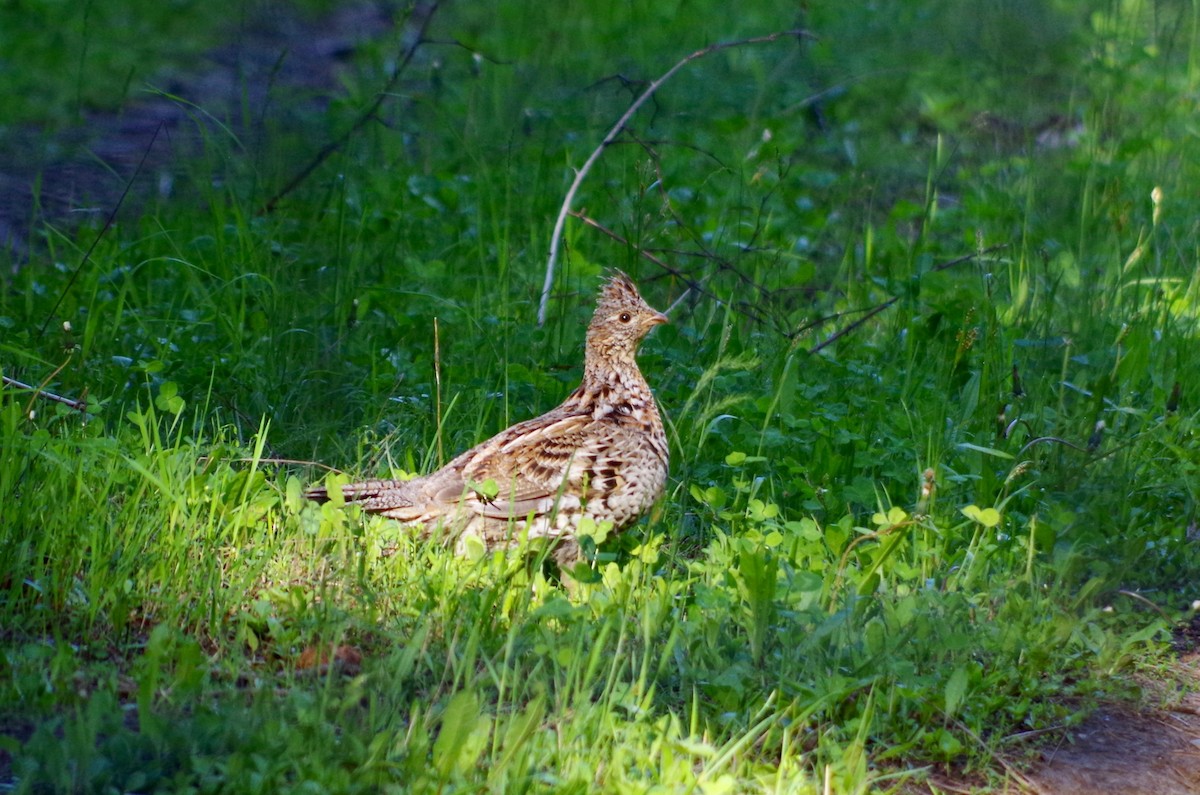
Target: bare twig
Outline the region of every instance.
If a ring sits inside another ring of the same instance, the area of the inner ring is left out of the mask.
[[[630,242],[622,236],[581,212],[571,211],[570,215],[582,221],[607,236],[623,245],[630,246]],[[680,278],[686,279],[686,275],[649,251],[636,246],[637,253],[670,274]]]
[[[668,316],[678,306],[687,295],[694,291],[712,298],[716,297],[703,288],[703,284],[709,280],[713,273],[698,279],[683,271],[672,266],[652,252],[635,245],[616,232],[604,226],[594,219],[580,212],[572,211],[571,215],[623,245],[634,248],[639,255],[655,264],[665,271],[687,284],[688,288],[665,312]],[[750,305],[742,303],[735,306],[741,313],[756,322],[766,322],[767,318]],[[734,269],[727,267],[726,262],[713,254],[702,252],[697,255],[717,261],[719,267],[738,273]],[[761,293],[762,288],[739,273],[740,277]],[[684,252],[684,254],[695,254],[695,252]]]
[[[511,66],[512,62],[503,60],[485,53],[480,50],[454,38],[444,40],[438,39],[429,38],[425,39],[426,44],[434,45],[458,47],[470,53],[473,59],[480,61],[486,61],[492,64],[502,66]]]
[[[860,327],[872,317],[893,305],[899,300],[899,296],[895,296],[872,308],[862,317],[832,335],[809,350],[810,355],[816,353],[852,331]],[[941,264],[931,269],[929,273],[936,273],[996,251],[1005,248],[1007,244],[1000,244],[971,254],[962,256]],[[804,329],[799,329],[797,334]]]
[[[416,32],[391,76],[370,105],[343,134],[325,144],[307,164],[281,189],[265,203],[257,214],[264,215],[273,212],[279,202],[298,187],[322,164],[331,156],[338,151],[360,130],[368,123],[373,120],[422,44],[426,43],[425,33],[439,5],[439,0],[418,4],[414,9],[410,18],[416,21]]]
[[[899,296],[896,296],[877,306],[868,311],[864,316],[847,326],[841,329],[826,339],[809,350],[809,354],[814,354],[866,323],[869,319],[888,308],[899,300]]]
[[[1054,443],[1085,453],[1087,452],[1086,448],[1058,437],[1046,436],[1041,436],[1030,440],[1018,451],[1017,456],[1024,455],[1027,451],[1035,445],[1042,443]]]
[[[830,613],[834,612],[834,604],[833,600],[837,595],[843,583],[850,556],[854,548],[860,543],[886,537],[898,530],[919,523],[913,519],[907,519],[900,522],[857,537],[846,547],[840,560],[833,585],[830,590]]]
[[[770,43],[786,37],[798,38],[812,35],[802,30],[787,30],[768,35],[731,42],[717,43],[694,52],[679,61],[666,72],[650,83],[612,127],[578,171],[565,196],[553,229],[544,283],[538,311],[538,326],[544,325],[562,236],[567,216],[570,212],[574,198],[582,182],[605,149],[613,143],[631,117],[663,84],[682,68],[693,61],[722,50],[754,44]]]
[[[698,281],[691,278],[685,273],[673,267],[654,254],[640,247],[635,247],[638,254],[681,280],[689,286],[663,313],[669,316],[693,291],[712,296],[703,289],[703,283],[710,277],[705,277]],[[590,217],[573,210],[570,214],[609,237],[625,245],[630,245],[629,241],[614,231],[609,229]]]
[[[39,330],[38,337],[43,336],[48,326],[77,279],[83,268],[87,263],[96,247],[112,225],[118,212],[123,205],[131,189],[134,182],[140,173],[153,146],[164,124],[160,121],[146,147],[138,164],[133,173],[126,182],[121,194],[108,216],[103,226],[85,253],[79,264],[72,273],[67,284],[63,289]]]
[[[1140,602],[1154,610],[1165,619],[1170,620],[1170,617],[1163,608],[1153,602],[1144,596],[1136,592],[1124,589],[1119,589],[1117,593]]]
[[[78,399],[67,398],[50,392],[42,388],[30,385],[6,376],[0,376],[4,385],[33,393],[35,397],[39,397],[66,405],[73,409],[86,414],[87,405],[86,393]]]
[[[346,474],[335,467],[315,461],[277,457],[240,457],[231,459],[220,459],[218,460],[236,463],[290,465],[319,468],[340,474]],[[201,456],[197,460],[206,464],[214,459],[207,456]]]
[[[1007,248],[1009,244],[997,244],[968,255],[964,255],[936,266],[932,268],[929,272],[934,273],[940,272],[963,263]]]
[[[946,719],[955,725],[975,742],[980,750],[984,751],[992,759],[999,763],[1006,773],[1029,792],[1039,795],[1043,795],[1044,791],[1036,782],[1027,776],[1003,756],[990,750],[987,743],[974,731],[960,720],[948,714],[943,713]]]

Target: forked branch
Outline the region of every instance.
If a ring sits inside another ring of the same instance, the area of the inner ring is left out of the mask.
[[[719,42],[694,52],[679,61],[649,85],[643,93],[637,97],[626,111],[616,122],[578,171],[564,198],[553,229],[545,278],[538,311],[538,327],[545,324],[549,298],[553,284],[558,254],[567,216],[571,213],[573,201],[583,181],[604,150],[613,143],[623,130],[625,125],[641,106],[669,79],[687,64],[718,51],[754,44],[772,43],[782,38],[812,37],[806,30],[789,30],[731,42]]]

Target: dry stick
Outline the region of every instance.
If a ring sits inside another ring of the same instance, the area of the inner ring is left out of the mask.
[[[633,115],[667,80],[688,63],[721,50],[753,44],[770,43],[785,37],[799,38],[812,35],[803,30],[790,30],[733,42],[716,43],[686,56],[653,82],[635,100],[609,131],[598,146],[590,155],[578,171],[566,194],[553,230],[543,289],[539,305],[537,320],[539,328],[545,323],[550,293],[553,283],[560,244],[567,216],[570,212],[573,200],[582,182],[605,149],[613,142]]]
[[[877,314],[888,308],[899,300],[899,296],[896,296],[870,310],[863,317],[840,330],[836,332],[828,338],[815,346],[809,349],[808,354],[814,354],[831,344],[843,336],[860,327]]]
[[[845,572],[848,566],[850,554],[859,543],[882,538],[889,535],[895,531],[911,525],[916,525],[917,521],[913,519],[908,519],[879,530],[862,535],[854,539],[846,548],[840,560],[833,585],[830,590],[830,611],[833,612],[833,599],[840,590],[845,577]]]
[[[332,472],[336,472],[340,474],[346,474],[337,468],[320,462],[307,460],[276,457],[242,457],[230,459],[218,459],[222,461],[226,461],[234,463],[262,463],[282,465],[295,465],[309,467],[317,467]],[[207,456],[201,456],[196,460],[206,464],[213,459]]]
[[[570,215],[582,221],[587,225],[592,227],[614,240],[626,246],[633,246],[630,242],[618,233],[606,227],[594,219],[579,211],[570,211]],[[660,258],[640,247],[635,248],[639,255],[657,265],[665,271],[690,283],[686,274],[668,264]]]
[[[1014,778],[1020,786],[1024,787],[1028,791],[1037,795],[1043,795],[1044,791],[1034,780],[1027,776],[1014,765],[998,753],[987,752],[987,745],[979,735],[959,719],[943,712],[945,718],[956,725],[959,729],[969,735],[972,740],[1004,769],[1006,773]]]
[[[77,400],[64,397],[50,392],[42,388],[36,387],[6,376],[0,376],[4,385],[31,392],[37,397],[61,403],[82,413],[86,413],[87,405],[86,395]],[[61,367],[51,374],[50,378],[60,371]]]
[[[1022,455],[1035,445],[1041,443],[1055,443],[1078,451],[1084,454],[1088,452],[1086,448],[1058,437],[1048,436],[1042,436],[1031,439],[1017,453],[1018,456]]]
[[[135,170],[127,181],[117,202],[109,214],[102,228],[89,247],[47,316],[38,333],[39,338],[43,336],[50,322],[73,286],[84,266],[89,260],[94,250],[114,222],[117,213],[125,201],[135,180],[139,175],[154,144],[160,132],[163,128],[164,122],[159,122]]]
[[[900,296],[895,296],[870,310],[861,318],[842,329],[809,350],[808,352],[813,355],[852,331],[860,327],[872,317],[893,305],[899,300]],[[969,255],[965,255],[932,268],[929,272],[934,273],[943,271],[962,263],[996,251],[1005,248],[1007,244],[1000,244]]]
[[[1169,619],[1170,617],[1163,608],[1158,605],[1144,596],[1136,592],[1124,589],[1119,589],[1117,593],[1141,602],[1156,611],[1164,618]]]
[[[579,211],[571,211],[570,215],[580,220],[621,244],[635,249],[639,255],[657,265],[665,271],[678,278],[688,285],[687,289],[663,312],[668,316],[694,291],[712,298],[716,298],[712,294],[703,289],[703,285],[713,274],[709,274],[698,280],[692,278],[686,273],[670,265],[654,254],[640,247],[635,245],[619,234]],[[741,312],[755,322],[765,322],[763,318],[744,310]],[[704,253],[703,256],[716,259],[715,255]]]
[[[434,417],[436,430],[435,434],[439,467],[445,462],[443,446],[443,430],[441,376],[440,341],[438,317],[434,316],[433,320],[434,372],[435,392]]]
[[[689,286],[663,313],[670,316],[674,311],[694,290],[703,294],[707,294],[703,289],[703,283],[708,277],[696,281],[689,278],[687,274],[671,266],[655,255],[640,247],[636,247],[637,253],[683,281]],[[604,234],[625,245],[630,245],[629,241],[614,231],[609,229],[590,217],[578,211],[571,211],[571,215],[575,217]]]
[[[388,97],[411,61],[419,47],[426,42],[425,33],[439,4],[438,0],[430,3],[416,6],[412,14],[418,21],[416,34],[393,73],[370,106],[342,135],[323,146],[304,168],[291,179],[287,184],[265,203],[257,213],[261,216],[273,212],[279,202],[306,180],[317,168],[342,147],[377,114],[383,103]]]

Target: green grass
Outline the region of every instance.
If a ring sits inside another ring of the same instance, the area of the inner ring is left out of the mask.
[[[569,3],[552,24],[522,5],[444,7],[437,15],[425,44],[382,114],[269,215],[256,211],[322,143],[286,137],[260,161],[240,161],[238,143],[210,134],[184,199],[158,200],[111,228],[84,262],[100,226],[56,223],[0,292],[0,370],[89,403],[88,417],[7,388],[0,403],[0,770],[15,791],[792,791],[881,792],[938,768],[985,780],[1032,751],[1016,736],[1040,728],[1059,738],[1099,699],[1137,697],[1136,672],[1161,661],[1170,624],[1198,597],[1197,490],[1200,482],[1196,147],[1183,97],[1196,92],[1196,22],[1190,6],[1155,14],[1144,4],[1021,3],[1021,8],[898,3],[812,12],[802,20],[820,39],[729,50],[695,62],[660,90],[588,177],[576,206],[637,248],[573,220],[546,327],[534,321],[552,221],[575,169],[640,89],[607,76],[645,82],[708,42],[796,27],[792,5],[760,3],[733,22],[714,8]],[[533,557],[462,559],[381,519],[303,502],[300,491],[325,472],[279,459],[314,460],[360,476],[428,470],[508,424],[553,407],[578,380],[583,332],[603,266],[627,269],[658,308],[701,285],[648,340],[639,360],[668,417],[673,480],[650,519],[594,551],[592,575],[570,594]],[[342,131],[388,79],[397,43],[370,44],[342,74],[346,92],[313,127]],[[78,72],[43,73],[31,59],[19,78],[55,81],[47,91],[0,93],[0,108],[16,121],[71,118],[80,104]],[[98,64],[131,57],[148,74],[159,55],[72,22]],[[223,34],[214,19],[173,51],[200,54]],[[115,108],[129,92],[98,77],[91,104]],[[807,351],[891,298],[897,301],[815,355]],[[143,10],[133,2],[94,10],[90,25]],[[653,251],[680,272],[666,275],[636,250]]]

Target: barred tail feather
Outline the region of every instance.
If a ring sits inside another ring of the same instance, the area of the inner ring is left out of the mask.
[[[371,499],[378,496],[383,492],[397,489],[401,482],[389,480],[373,480],[348,484],[342,486],[343,499],[347,502],[357,502]],[[323,486],[309,488],[304,494],[306,499],[320,503],[327,502],[331,499],[327,488]]]

